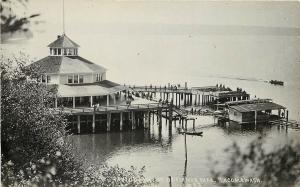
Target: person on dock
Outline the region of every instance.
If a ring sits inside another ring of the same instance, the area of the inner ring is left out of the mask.
[[[127,99],[126,102],[127,106],[127,110],[131,105],[131,99]]]

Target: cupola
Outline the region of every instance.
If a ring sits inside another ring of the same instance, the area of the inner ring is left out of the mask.
[[[58,35],[56,40],[48,45],[48,46],[50,49],[50,56],[78,56],[78,51],[79,45],[77,44],[68,37],[67,36],[66,34],[61,34],[63,35]]]

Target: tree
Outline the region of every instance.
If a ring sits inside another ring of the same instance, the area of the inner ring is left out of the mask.
[[[75,155],[71,144],[65,141],[69,135],[66,130],[66,115],[61,112],[53,110],[51,107],[55,93],[56,87],[48,87],[44,84],[38,83],[32,80],[39,76],[38,70],[24,65],[31,61],[24,55],[17,57],[1,57],[1,135],[2,157],[1,161],[2,169],[1,175],[3,186],[10,186],[19,185],[30,186],[34,184],[39,186],[52,184],[50,185],[66,184],[67,186],[78,185],[94,185],[109,186],[110,181],[118,185],[141,186],[148,183],[143,176],[144,169],[139,171],[134,168],[127,170],[117,167],[101,166],[100,168],[92,166],[87,169],[83,166],[85,162],[84,158]]]
[[[268,152],[264,149],[264,140],[261,136],[259,138],[250,143],[246,151],[244,151],[235,143],[231,146],[225,149],[225,152],[229,153],[230,157],[228,167],[223,170],[216,169],[219,164],[219,161],[214,161],[214,167],[211,171],[212,175],[221,186],[251,186],[251,181],[241,181],[244,177],[257,178],[255,186],[274,187],[280,187],[284,186],[289,187],[295,186],[299,184],[300,172],[300,145],[293,142],[292,141],[272,151]],[[224,182],[223,179],[230,179],[240,179],[237,182],[231,181]]]
[[[39,14],[33,14],[26,16],[22,15],[18,15],[15,11],[15,7],[19,6],[20,7],[24,9],[25,9],[28,2],[28,0],[2,0],[1,4],[0,4],[1,24],[1,42],[5,41],[11,37],[12,37],[14,33],[29,33],[29,30],[30,31],[28,26],[32,19],[37,17],[41,15]]]

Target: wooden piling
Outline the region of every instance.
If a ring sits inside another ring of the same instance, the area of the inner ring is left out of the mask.
[[[77,118],[77,129],[79,135],[80,133],[80,115],[78,115]]]
[[[93,113],[92,126],[92,132],[95,133],[95,112]]]
[[[111,114],[109,111],[107,114],[107,132],[110,132],[111,128]]]
[[[135,118],[135,114],[133,110],[131,113],[132,118],[131,116],[131,121],[132,129],[133,131],[136,127]]]
[[[162,127],[162,109],[159,109],[158,114],[158,116],[159,120],[158,118],[159,122],[158,124],[159,126],[160,131]]]
[[[124,130],[123,129],[123,112],[120,112],[120,131]]]

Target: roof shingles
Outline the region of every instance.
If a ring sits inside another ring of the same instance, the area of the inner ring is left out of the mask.
[[[58,37],[55,41],[49,44],[48,47],[55,48],[78,48],[79,46],[78,44],[73,41],[68,37],[64,34],[60,36],[58,36]]]
[[[271,102],[267,102],[263,103],[257,103],[249,104],[245,104],[230,106],[228,107],[242,113],[254,111],[258,111],[271,110],[282,109],[286,108],[278,104]]]
[[[49,73],[53,74],[66,73],[86,73],[101,72],[105,72],[106,68],[91,62],[79,56],[48,56],[29,65],[29,66],[36,67],[40,73]]]

